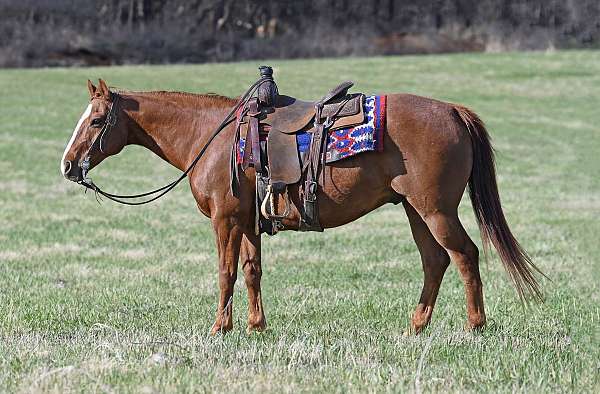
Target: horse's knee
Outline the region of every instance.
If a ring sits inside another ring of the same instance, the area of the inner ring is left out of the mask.
[[[237,279],[237,273],[233,273],[226,271],[220,271],[219,274],[219,285],[220,289],[224,291],[228,291],[232,290],[235,283]]]
[[[260,261],[258,259],[250,258],[243,262],[243,269],[244,273],[245,281],[247,285],[251,285],[260,280],[262,276],[262,270]]]

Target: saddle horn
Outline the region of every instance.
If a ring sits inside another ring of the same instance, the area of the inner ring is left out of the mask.
[[[273,71],[272,67],[268,66],[259,66],[260,77],[263,82],[259,85],[257,94],[260,105],[267,107],[273,107],[278,93],[278,89],[276,84],[273,78]]]

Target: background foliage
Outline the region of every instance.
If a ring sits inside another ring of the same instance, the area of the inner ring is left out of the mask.
[[[364,56],[389,54],[596,47],[600,41],[600,3],[596,0],[425,0],[306,0],[302,1],[252,0],[57,0],[49,1],[27,0],[0,0],[0,66],[92,65],[134,63],[151,63],[225,61],[267,58],[288,58],[359,55]]]

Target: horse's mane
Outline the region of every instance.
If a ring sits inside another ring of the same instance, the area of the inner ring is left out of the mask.
[[[232,105],[236,103],[236,99],[226,96],[221,95],[214,93],[195,93],[176,91],[135,91],[111,87],[111,91],[123,95],[137,95],[160,96],[175,96],[179,97],[212,102],[216,102],[220,103],[225,102]]]

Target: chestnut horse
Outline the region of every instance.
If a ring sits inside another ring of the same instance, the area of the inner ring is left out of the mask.
[[[493,243],[521,298],[527,293],[542,298],[534,273],[537,269],[510,231],[501,208],[497,187],[493,151],[487,131],[478,116],[465,107],[409,94],[387,95],[387,126],[384,135],[384,152],[367,152],[326,166],[325,182],[318,192],[319,221],[325,229],[340,226],[353,221],[386,203],[403,204],[420,254],[424,275],[424,282],[420,298],[412,319],[412,330],[418,333],[429,323],[444,274],[452,259],[458,268],[465,287],[468,328],[482,328],[486,320],[480,274],[478,249],[466,232],[456,212],[467,184],[473,206],[485,245]],[[101,79],[97,88],[88,80],[90,103],[78,122],[61,160],[61,172],[69,181],[82,182],[81,160],[88,155],[90,169],[129,144],[144,146],[180,170],[185,170],[209,140],[211,133],[236,104],[236,100],[216,95],[204,95],[174,92],[118,92],[119,102],[113,127],[103,139],[104,149],[93,149],[93,143],[101,131],[115,96]],[[234,137],[234,125],[228,125],[211,143],[188,177],[199,210],[212,221],[218,248],[218,273],[220,293],[215,322],[211,333],[224,332],[232,329],[232,297],[240,258],[249,297],[248,331],[264,329],[266,323],[261,294],[261,237],[255,234],[255,174],[252,168],[240,173],[240,199],[230,193],[229,169],[231,145]],[[298,228],[299,212],[295,208],[284,222],[286,228]],[[299,206],[301,200],[297,186],[289,191],[292,201]]]

